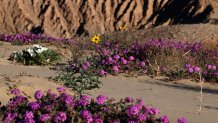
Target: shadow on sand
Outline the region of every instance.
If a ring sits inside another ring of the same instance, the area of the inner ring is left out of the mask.
[[[148,84],[153,84],[162,86],[166,86],[167,87],[179,89],[191,91],[200,92],[200,87],[196,86],[188,85],[180,83],[175,84],[171,83],[164,82],[156,80],[152,81],[145,81],[147,82],[143,81]],[[218,89],[214,89],[206,87],[203,87],[203,93],[218,94]]]

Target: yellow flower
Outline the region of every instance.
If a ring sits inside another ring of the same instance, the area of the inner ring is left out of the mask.
[[[127,24],[123,25],[125,26],[120,26],[119,29],[120,31],[124,30],[127,30],[128,28]]]
[[[125,30],[129,29],[128,28],[127,24],[125,24],[123,28]]]
[[[120,31],[124,29],[123,28],[121,25],[119,28]]]
[[[99,36],[95,35],[92,39],[91,41],[94,43],[98,44],[101,40]]]

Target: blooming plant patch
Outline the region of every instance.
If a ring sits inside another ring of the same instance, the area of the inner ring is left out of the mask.
[[[75,41],[71,39],[61,38],[56,38],[52,37],[42,34],[36,34],[29,33],[25,34],[20,34],[8,35],[4,34],[0,35],[0,39],[1,41],[10,42],[12,44],[17,45],[32,44],[41,42],[45,43],[46,42],[56,42],[60,43],[69,44],[73,45],[75,42]]]
[[[84,60],[70,63],[69,70],[76,72],[81,69],[91,73],[94,73],[99,76],[105,76],[109,74],[117,75],[121,73],[124,73],[128,75],[145,75],[164,75],[169,77],[173,79],[186,78],[192,77],[199,80],[199,77],[189,73],[197,70],[197,71],[201,70],[203,74],[203,78],[207,81],[218,82],[218,68],[217,70],[218,62],[218,45],[213,49],[209,49],[205,48],[202,44],[198,42],[194,43],[182,42],[177,42],[157,40],[152,40],[144,43],[136,42],[129,45],[108,42],[104,42],[100,44],[94,46],[94,53],[90,55]],[[200,66],[187,68],[187,63],[191,66]]]
[[[9,60],[15,61],[21,63],[23,63],[25,65],[42,65],[51,64],[55,62],[60,59],[60,57],[58,53],[57,53],[53,50],[49,49],[46,47],[41,46],[37,44],[33,45],[33,47],[31,47],[20,52],[15,52],[11,54]]]
[[[37,41],[46,41],[63,43],[67,43],[74,46],[75,51],[72,51],[72,54],[76,54],[76,56],[68,66],[73,72],[78,71],[78,69],[83,69],[88,72],[94,75],[103,76],[110,74],[117,75],[121,73],[128,75],[141,75],[160,76],[158,75],[168,76],[171,80],[185,78],[193,78],[198,81],[198,75],[190,73],[192,71],[192,67],[188,68],[184,65],[189,64],[192,66],[197,66],[201,69],[203,80],[210,82],[218,82],[218,41],[202,43],[200,42],[185,42],[173,41],[153,40],[142,42],[125,43],[115,42],[106,42],[101,40],[100,36],[95,35],[91,40],[91,42],[87,42],[81,46],[75,47],[79,45],[70,39],[57,38],[49,37],[44,35],[24,34],[17,34],[15,35],[1,35],[0,39],[7,42],[19,42],[24,44],[28,44]],[[81,58],[84,60],[79,60],[78,56],[85,54],[85,53],[81,51],[86,51],[91,50],[94,54],[89,54],[87,58]],[[90,66],[85,64],[85,62],[89,62]],[[72,68],[72,65],[77,66]]]
[[[40,122],[45,123],[51,122],[58,123],[66,123],[70,122],[79,123],[85,123],[83,122],[90,123],[169,123],[169,118],[165,115],[161,117],[156,116],[161,112],[157,108],[145,105],[142,99],[137,99],[135,100],[130,97],[127,97],[118,101],[103,95],[99,95],[95,100],[85,95],[76,96],[72,96],[66,93],[63,87],[56,88],[59,92],[59,94],[52,93],[49,89],[46,93],[40,90],[36,91],[34,96],[36,101],[30,101],[25,97],[21,95],[19,90],[15,89],[11,90],[11,93],[15,95],[6,105],[0,106],[0,116],[5,123],[15,122],[32,123]],[[187,123],[187,120],[184,118],[179,118],[177,123]]]

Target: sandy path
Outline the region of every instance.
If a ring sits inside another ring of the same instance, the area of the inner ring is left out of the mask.
[[[49,89],[53,90],[52,91],[57,93],[56,88],[60,86],[62,86],[52,82],[45,78],[57,75],[56,71],[50,69],[49,66],[26,66],[16,63],[7,60],[12,52],[15,51],[20,51],[23,49],[25,49],[30,46],[27,45],[21,46],[10,45],[9,43],[4,43],[4,45],[0,46],[0,100],[2,104],[6,104],[9,100],[11,97],[11,95],[6,93],[9,93],[9,86],[13,87],[14,85],[18,86],[16,87],[21,90],[24,95],[28,96],[30,100],[34,99],[34,94],[36,90],[41,90],[46,91]]]
[[[106,95],[119,99],[127,96],[131,96],[135,98],[143,98],[147,104],[152,105],[160,109],[161,112],[169,116],[171,122],[176,122],[177,118],[182,117],[186,117],[190,123],[218,123],[218,118],[217,120],[218,112],[218,87],[210,87],[210,85],[205,85],[206,87],[204,95],[203,110],[200,115],[198,114],[199,104],[199,86],[195,83],[186,84],[184,80],[184,84],[178,84],[168,83],[152,79],[148,77],[140,78],[136,78],[114,77],[110,77],[108,78],[102,78],[103,82],[103,87],[98,90],[89,91],[90,95],[96,96],[100,94]]]

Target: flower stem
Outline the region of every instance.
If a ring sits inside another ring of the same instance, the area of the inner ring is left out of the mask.
[[[199,100],[200,100],[199,113],[200,114],[202,110],[202,106],[203,96],[203,84],[201,72],[199,72],[200,82],[200,89],[201,87],[200,92],[200,96]]]

